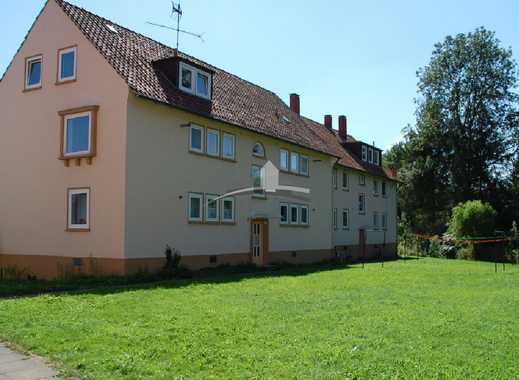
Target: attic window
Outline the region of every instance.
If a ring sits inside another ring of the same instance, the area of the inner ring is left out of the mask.
[[[110,24],[106,24],[106,28],[113,33],[118,34],[118,31],[114,25]]]
[[[286,124],[290,124],[291,122],[291,120],[286,116],[284,114],[281,118],[284,123]]]
[[[212,79],[210,74],[187,64],[183,62],[180,62],[179,67],[179,88],[184,91],[203,98],[207,99],[211,99],[211,93]]]

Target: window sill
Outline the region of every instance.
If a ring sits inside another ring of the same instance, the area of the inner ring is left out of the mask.
[[[81,165],[81,161],[82,159],[86,159],[88,165],[92,165],[95,154],[91,153],[88,154],[74,155],[65,156],[63,155],[57,158],[62,161],[63,161],[65,166],[67,167],[70,165],[70,161],[75,160],[76,160],[77,167]]]
[[[351,229],[348,227],[343,227],[342,230],[344,231],[348,231]]]
[[[342,188],[342,191],[347,192],[351,191],[348,189],[350,188]]]
[[[364,212],[359,212],[359,215],[366,215],[366,214],[365,210]]]
[[[308,174],[303,174],[295,172],[289,171],[291,170],[283,169],[279,169],[280,172],[286,174],[301,177],[308,178],[311,176]]]
[[[202,156],[208,158],[235,163],[238,161],[234,158],[227,158],[221,155],[213,155],[199,151],[195,150],[189,149],[189,153],[191,153],[198,156]]]
[[[72,79],[57,80],[55,84],[56,85],[62,85],[72,83],[77,81],[77,78],[70,78]]]
[[[308,228],[311,226],[307,224],[289,224],[279,223],[280,227],[284,227],[301,228]]]
[[[188,220],[188,224],[193,225],[209,226],[228,225],[236,225],[236,222],[232,222],[214,221],[198,221]]]
[[[377,193],[373,193],[374,198],[375,197],[379,197],[379,194]]]
[[[90,228],[67,228],[66,230],[65,228],[65,232],[90,232]]]
[[[44,87],[41,85],[38,86],[29,88],[24,88],[22,92],[24,93],[40,90]]]

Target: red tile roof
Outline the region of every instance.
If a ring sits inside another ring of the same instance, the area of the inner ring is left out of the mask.
[[[62,0],[54,0],[85,36],[128,84],[129,88],[137,95],[181,109],[292,143],[307,148],[339,158],[338,164],[362,171],[369,171],[376,175],[387,176],[381,167],[374,169],[360,162],[341,145],[335,132],[331,131],[321,124],[296,114],[274,93],[188,55],[169,47]],[[154,61],[177,57],[192,62],[201,67],[213,72],[212,102],[183,92],[173,85],[157,68]],[[108,24],[116,29],[117,34],[110,30]]]

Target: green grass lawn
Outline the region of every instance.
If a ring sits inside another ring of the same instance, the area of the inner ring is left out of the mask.
[[[285,270],[274,275],[244,276],[164,283],[148,288],[126,290],[107,290],[71,295],[59,295],[0,301],[0,338],[51,360],[67,375],[91,379],[250,378],[360,378],[418,378],[519,379],[519,268],[508,266],[506,272],[494,273],[494,264],[433,259],[420,259],[368,265],[347,268],[319,267]]]

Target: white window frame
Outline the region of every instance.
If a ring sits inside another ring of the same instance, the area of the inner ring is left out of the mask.
[[[289,171],[290,165],[290,153],[288,150],[284,149],[280,149],[279,162],[279,166],[280,170],[285,171]],[[284,163],[282,158],[283,154],[286,154],[286,160]]]
[[[332,213],[332,219],[333,229],[336,230],[338,229],[338,210],[337,208],[333,208]]]
[[[338,171],[335,167],[332,172],[332,187],[335,189],[339,188],[338,187]]]
[[[255,178],[253,174],[255,169],[259,171],[260,187],[263,185],[262,182],[262,167],[259,165],[254,165],[254,163],[251,167],[251,177],[253,180],[253,184],[252,182],[253,187],[256,187],[254,182],[254,178]],[[266,194],[264,190],[260,190],[262,191],[257,193],[255,189],[252,196],[255,198],[259,198],[264,199],[266,198]]]
[[[359,193],[358,200],[358,211],[360,215],[365,215],[366,213],[366,197],[364,193]],[[361,196],[362,198],[362,203],[361,201]],[[360,207],[361,205],[362,204],[362,208]]]
[[[205,128],[201,126],[195,124],[191,124],[189,130],[189,150],[192,152],[200,153],[204,153],[205,141]],[[196,148],[193,147],[192,134],[192,130],[197,130],[201,131],[201,137],[200,135],[201,143],[201,147],[200,149]]]
[[[367,147],[366,145],[362,145],[362,160],[366,162],[367,162]]]
[[[309,207],[306,205],[301,205],[299,208],[301,209],[298,211],[300,224],[304,226],[308,226],[310,222],[309,221]],[[305,209],[306,211],[306,221],[305,223],[302,219],[302,210]]]
[[[379,196],[379,181],[377,179],[373,179],[373,192],[374,196]]]
[[[348,230],[349,228],[350,217],[349,214],[349,209],[347,208],[343,208],[342,213],[342,221],[341,219],[342,229],[344,230]],[[344,221],[344,214],[346,214],[347,223],[345,226]]]
[[[236,136],[232,134],[228,133],[223,133],[222,140],[221,138],[222,144],[222,157],[225,159],[231,160],[235,160],[236,158]],[[229,138],[232,140],[232,155],[230,155],[226,154],[225,149],[225,140]]]
[[[370,147],[368,149],[368,161],[369,163],[373,163],[373,149],[374,148]]]
[[[256,142],[253,147],[252,152],[253,156],[261,158],[264,158],[265,156],[265,149],[263,144],[259,142]],[[261,150],[261,153],[257,153],[256,154],[255,149],[258,145],[259,146]]]
[[[387,198],[387,196],[388,184],[384,181],[383,180],[381,187],[382,185],[381,192],[383,197],[386,198]]]
[[[342,173],[342,189],[346,191],[349,191],[349,176],[347,171],[345,170],[343,170]],[[346,182],[345,180],[346,178]]]
[[[90,188],[79,188],[77,189],[68,189],[68,201],[67,199],[68,204],[67,217],[67,229],[72,230],[90,230]],[[86,215],[86,224],[71,224],[72,218],[72,195],[78,195],[81,194],[87,194]]]
[[[58,81],[59,83],[76,80],[77,74],[77,47],[69,47],[71,48],[66,48],[58,51]],[[66,54],[71,52],[75,53],[74,54],[74,60],[73,75],[70,77],[61,77],[62,69],[62,57],[65,53]]]
[[[373,221],[372,219],[373,225],[375,230],[378,230],[379,226],[379,213],[375,211],[374,213],[373,211]]]
[[[280,224],[283,225],[288,225],[290,220],[290,208],[288,203],[281,202],[280,205],[279,212],[280,210]],[[286,213],[287,217],[287,220],[285,221],[282,220],[282,216],[281,209],[282,208],[285,207],[287,211]]]
[[[309,157],[305,156],[300,156],[300,174],[304,176],[309,176],[309,169],[310,161]],[[302,166],[303,161],[306,161],[306,171],[303,171],[303,164]]]
[[[27,90],[34,89],[42,87],[43,65],[43,58],[42,54],[37,56],[31,57],[26,59],[25,66],[25,89]],[[32,64],[36,62],[40,62],[40,80],[37,84],[29,85],[29,69],[31,65]]]
[[[219,130],[207,128],[206,131],[205,135],[206,139],[206,145],[205,143],[206,149],[206,154],[213,157],[219,157],[220,155],[220,151],[221,139],[220,132]],[[216,152],[209,152],[209,136],[212,134],[217,136]]]
[[[299,159],[300,161],[300,157],[299,153],[295,152],[291,152],[290,155],[290,172],[292,173],[299,174],[300,170],[300,164]],[[293,166],[294,162],[296,166],[296,167]]]
[[[380,165],[380,152],[376,149],[374,149],[374,164],[378,166]]]
[[[299,208],[298,205],[292,204],[290,204],[289,209],[289,223],[292,225],[298,225],[300,222]],[[296,219],[298,219],[294,222],[292,219],[292,210],[296,210],[297,216],[296,214]]]
[[[88,155],[92,153],[92,120],[93,116],[91,111],[84,112],[75,114],[68,114],[63,117],[63,124],[64,122],[63,131],[63,157],[72,157]],[[86,151],[68,152],[67,140],[68,126],[68,120],[77,118],[87,116],[88,116],[89,120],[88,139],[88,148]]]
[[[180,62],[179,67],[179,88],[184,91],[197,96],[203,98],[210,100],[212,91],[212,75],[206,72],[196,68],[184,62]],[[198,88],[197,84],[198,78],[198,74],[202,74],[208,78],[208,94],[206,95],[198,92]],[[191,71],[191,88],[183,86],[182,81],[182,71],[185,69]]]
[[[192,192],[188,194],[188,205],[187,209],[188,215],[188,220],[191,222],[203,222],[204,212],[204,195],[201,193],[196,193]],[[199,199],[200,203],[200,216],[198,217],[192,217],[191,214],[191,199]]]
[[[364,186],[365,186],[366,182],[366,176],[362,174],[359,174],[359,185]]]
[[[218,200],[214,201],[214,199],[218,198],[218,195],[214,194],[206,194],[204,198],[205,198],[205,221],[209,223],[215,223],[219,222],[220,210],[219,202]],[[210,218],[209,215],[209,203],[213,200],[216,204],[216,218]]]
[[[222,209],[221,216],[222,223],[235,223],[236,217],[235,215],[236,213],[235,197],[226,197],[221,200],[221,205]],[[224,206],[227,201],[233,202],[232,203],[232,218],[229,219],[225,218],[225,212]]]

